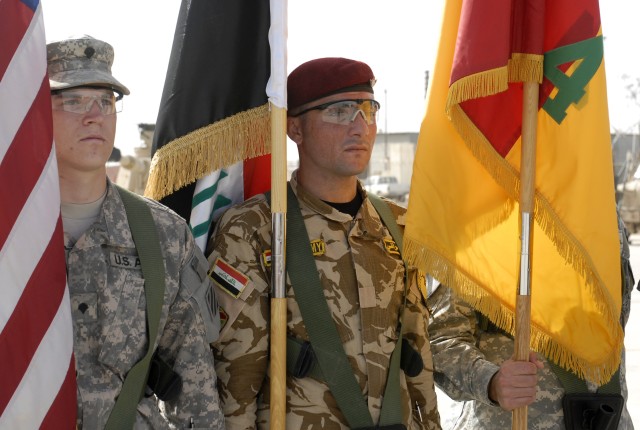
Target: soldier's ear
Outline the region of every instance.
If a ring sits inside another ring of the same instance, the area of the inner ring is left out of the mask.
[[[295,142],[299,146],[302,142],[302,138],[301,117],[287,117],[287,134],[291,140]]]

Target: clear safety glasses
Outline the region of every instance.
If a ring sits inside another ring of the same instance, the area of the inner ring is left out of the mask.
[[[360,112],[368,125],[376,124],[377,115],[381,105],[376,101],[371,99],[350,99],[330,102],[308,108],[293,116],[298,116],[313,110],[318,110],[322,111],[322,121],[334,124],[347,125],[353,122]]]
[[[52,110],[64,111],[79,114],[83,114],[89,112],[95,102],[100,111],[103,115],[110,115],[122,111],[123,104],[121,97],[119,100],[115,93],[106,92],[98,95],[89,95],[81,91],[67,90],[52,94]]]

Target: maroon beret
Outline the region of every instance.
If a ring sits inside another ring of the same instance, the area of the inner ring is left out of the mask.
[[[316,59],[303,63],[289,74],[287,83],[288,105],[289,111],[312,101],[334,94],[353,91],[361,91],[373,93],[373,86],[375,79],[371,68],[363,62],[344,58],[330,57]]]

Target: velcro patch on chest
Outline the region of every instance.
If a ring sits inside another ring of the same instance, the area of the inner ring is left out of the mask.
[[[110,266],[115,267],[129,269],[141,269],[141,264],[139,256],[121,253],[113,251],[109,251],[109,256]]]
[[[271,250],[267,250],[262,253],[262,258],[264,267],[269,267],[271,266],[271,262],[272,256]]]
[[[248,277],[241,273],[226,262],[218,257],[215,262],[209,273],[209,275],[212,279],[214,283],[227,293],[236,298],[240,295],[248,283]]]
[[[226,312],[222,306],[218,306],[219,315],[220,319],[220,329],[224,328],[229,318],[228,314]]]
[[[394,240],[385,238],[384,237],[383,241],[385,248],[390,255],[395,255],[400,256],[400,251],[398,246],[397,245]]]
[[[312,240],[310,243],[312,251],[313,256],[319,256],[324,255],[326,251],[326,247],[325,242],[321,239],[315,239],[317,240]]]

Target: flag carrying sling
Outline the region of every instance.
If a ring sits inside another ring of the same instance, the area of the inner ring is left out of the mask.
[[[143,395],[158,333],[158,327],[161,316],[165,287],[165,270],[157,230],[149,208],[141,197],[116,185],[123,202],[133,239],[140,259],[144,282],[148,336],[148,348],[144,357],[130,369],[127,374],[121,390],[104,430],[119,430],[133,428],[136,416],[137,406]]]

